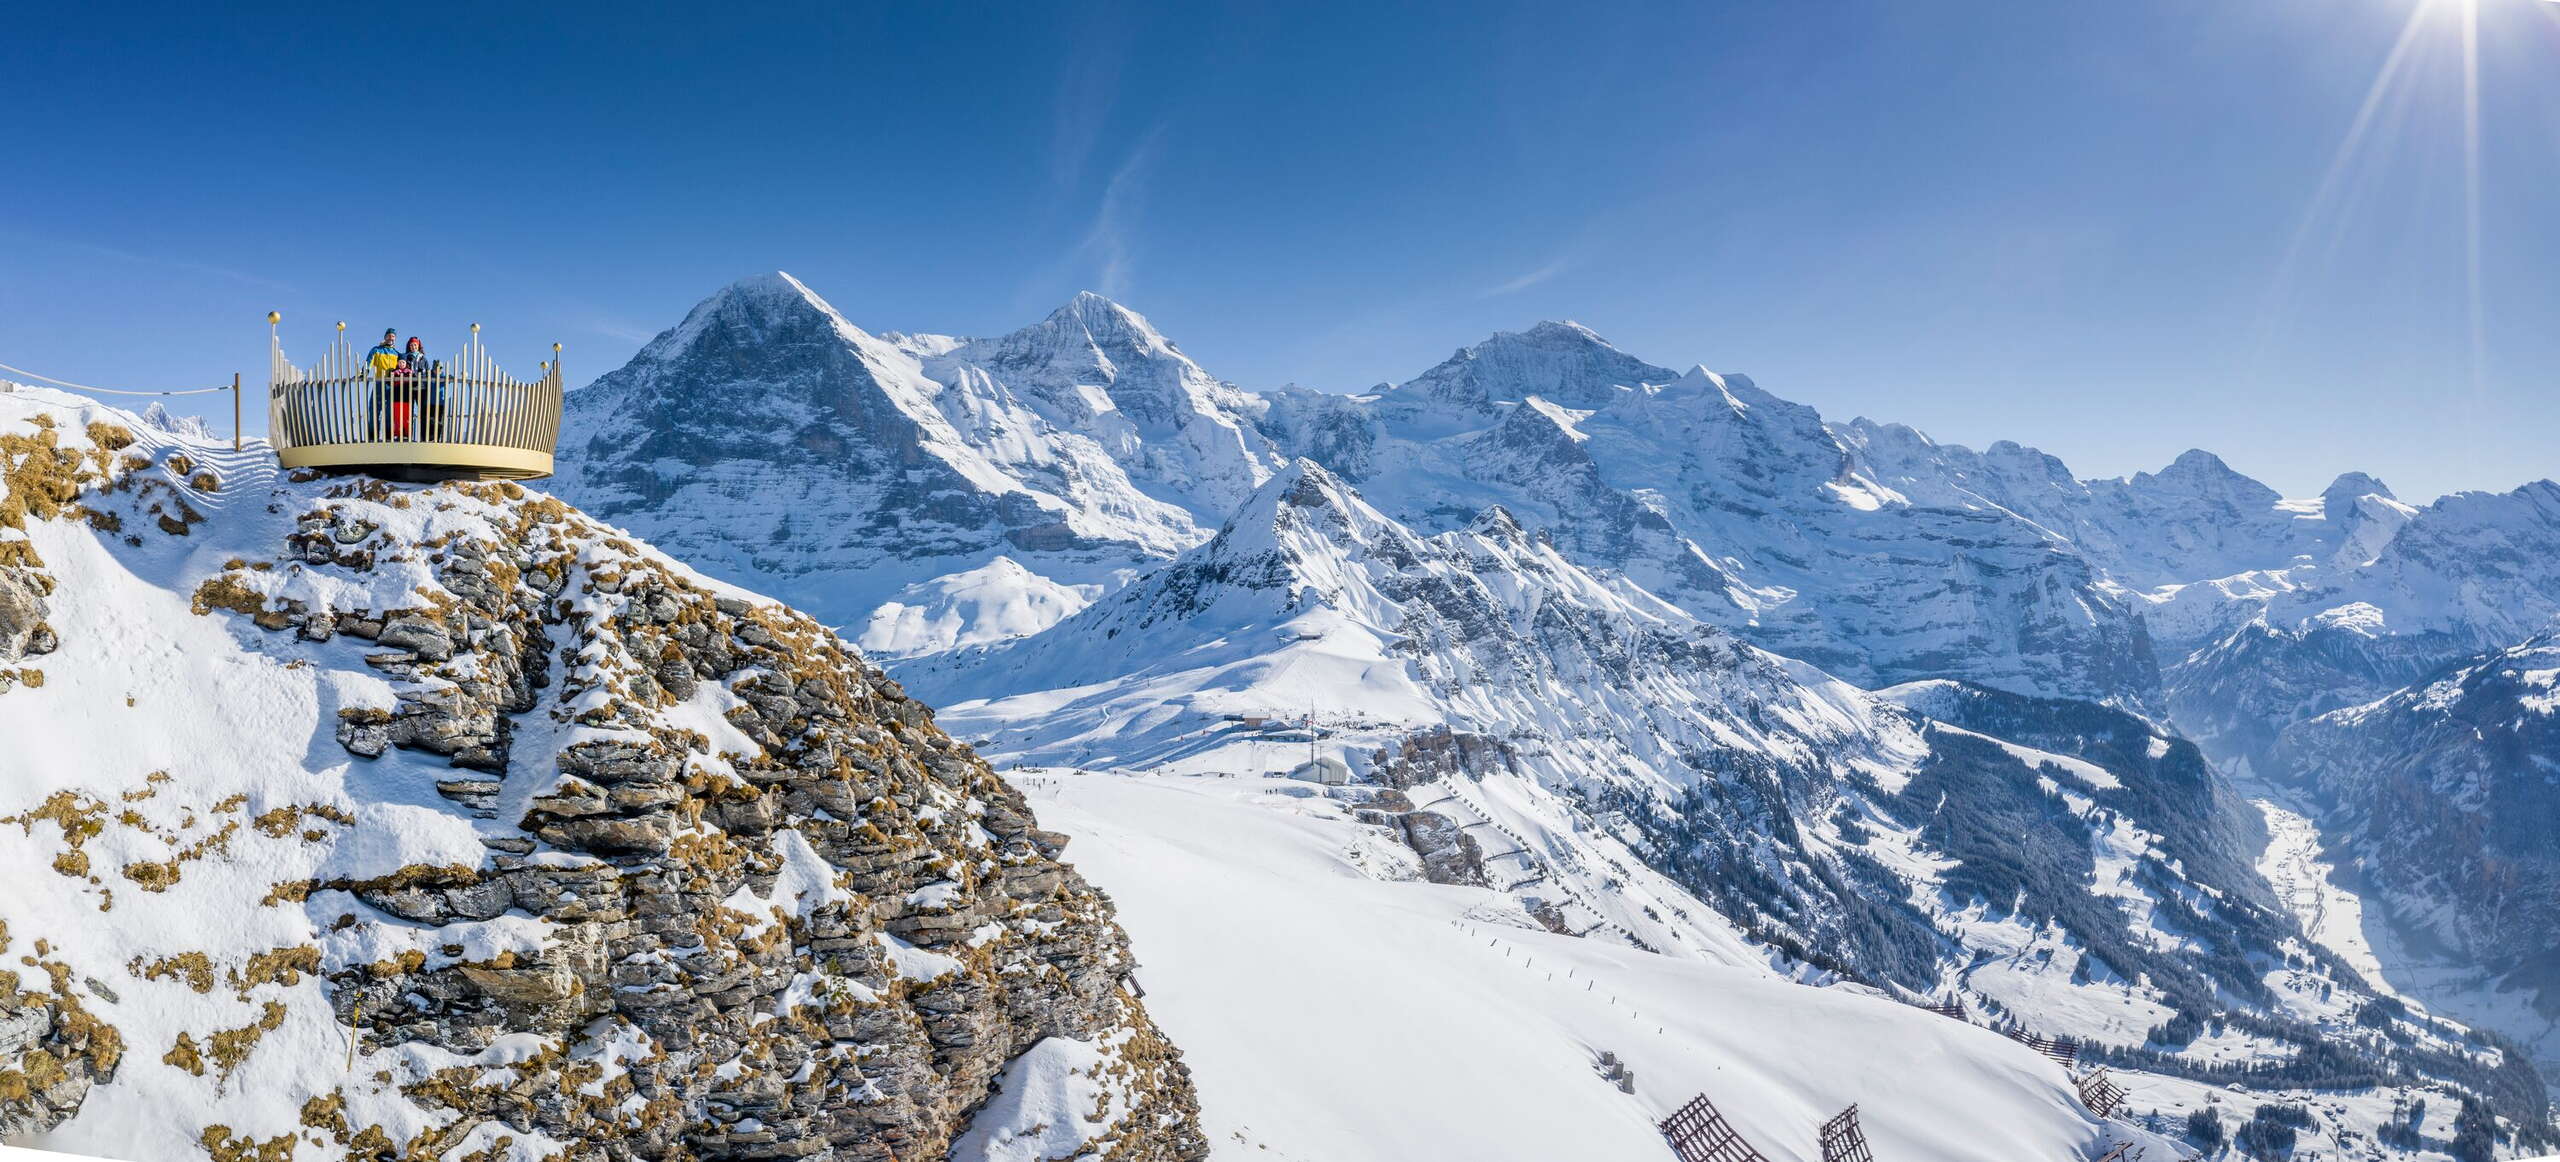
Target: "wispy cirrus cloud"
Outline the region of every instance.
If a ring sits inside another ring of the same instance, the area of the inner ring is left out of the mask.
[[[140,253],[116,247],[82,241],[48,238],[11,232],[0,236],[30,244],[54,247],[67,251],[165,270],[180,271],[223,279],[261,288],[290,291],[292,286],[281,281],[236,269],[178,258]]]
[[[1066,51],[1062,54],[1057,96],[1053,103],[1049,164],[1051,184],[1059,191],[1074,190],[1082,180],[1102,142],[1104,130],[1115,105],[1127,51],[1128,33],[1125,14],[1110,5],[1095,5],[1080,10],[1083,16]]]
[[[1554,260],[1516,277],[1484,289],[1477,294],[1478,299],[1491,298],[1518,292],[1547,281],[1570,268],[1572,264],[1571,257],[1559,257]]]
[[[1139,140],[1109,179],[1080,250],[1093,267],[1098,292],[1117,299],[1127,293],[1135,268],[1136,223],[1143,210],[1144,198],[1164,133],[1160,125]]]
[[[1133,285],[1140,248],[1140,228],[1149,184],[1165,138],[1165,126],[1159,124],[1138,139],[1122,157],[1105,182],[1086,224],[1075,240],[1036,276],[1025,280],[1017,297],[1017,310],[1035,310],[1056,306],[1054,299],[1074,290],[1091,290],[1113,298],[1125,297]]]

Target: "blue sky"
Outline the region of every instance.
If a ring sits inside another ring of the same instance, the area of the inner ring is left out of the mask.
[[[1814,5],[784,5],[596,8],[20,6],[0,47],[0,361],[91,384],[186,385],[263,372],[264,311],[285,311],[289,349],[309,353],[337,318],[370,332],[392,324],[449,348],[474,319],[509,363],[527,368],[561,340],[574,381],[608,370],[716,286],[761,269],[791,269],[867,328],[993,333],[1029,322],[1083,288],[1139,308],[1212,371],[1247,385],[1353,389],[1410,376],[1488,332],[1571,317],[1654,362],[1737,370],[1831,415],[1903,420],[1955,443],[2032,442],[2092,476],[2148,470],[2198,445],[2296,495],[2360,467],[2416,498],[2560,473],[2560,3],[2478,0],[2478,293],[2473,289],[2460,0],[2166,0],[1958,5],[1846,0]],[[2357,148],[2340,149],[2375,92]]]

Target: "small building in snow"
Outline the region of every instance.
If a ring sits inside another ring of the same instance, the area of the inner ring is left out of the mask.
[[[1351,781],[1351,773],[1346,763],[1337,756],[1321,756],[1299,765],[1288,773],[1287,778],[1332,786],[1345,785]]]

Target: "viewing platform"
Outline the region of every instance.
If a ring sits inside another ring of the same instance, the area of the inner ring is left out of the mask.
[[[361,472],[403,481],[535,479],[551,475],[562,411],[563,384],[556,343],[539,379],[522,382],[502,372],[482,348],[475,323],[468,344],[449,358],[429,360],[423,367],[375,370],[352,347],[340,322],[336,339],[317,365],[301,368],[289,363],[272,328],[279,318],[271,313],[271,366],[268,425],[269,438],[282,467]]]

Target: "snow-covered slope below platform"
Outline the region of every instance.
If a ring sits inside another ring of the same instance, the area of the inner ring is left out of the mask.
[[[1490,890],[1425,883],[1400,846],[1302,782],[1204,777],[1129,777],[1014,771],[1045,817],[1076,838],[1070,860],[1111,894],[1149,956],[1140,976],[1158,1018],[1185,1047],[1200,1082],[1204,1123],[1220,1156],[1294,1162],[1400,1162],[1428,1158],[1649,1162],[1669,1155],[1653,1123],[1703,1092],[1773,1162],[1812,1162],[1818,1123],[1854,1102],[1877,1156],[1904,1162],[2071,1162],[2134,1139],[2160,1162],[2181,1156],[2172,1144],[2081,1110],[2060,1067],[2004,1037],[1854,991],[1796,986],[1763,969],[1681,960],[1547,932]],[[1614,1054],[1634,1074],[1631,1094],[1604,1078],[1599,1055]]]

